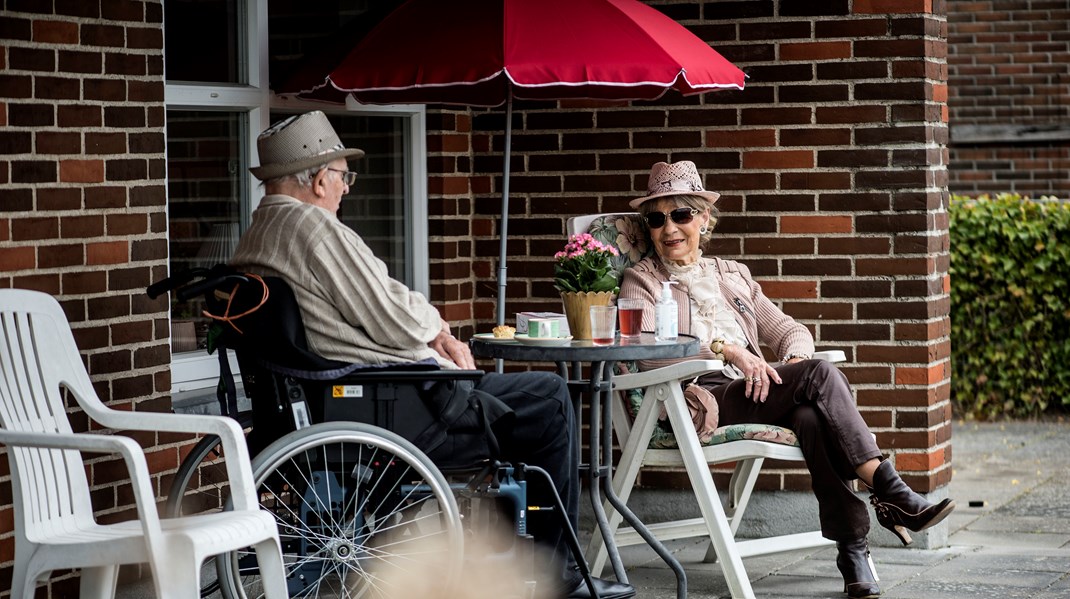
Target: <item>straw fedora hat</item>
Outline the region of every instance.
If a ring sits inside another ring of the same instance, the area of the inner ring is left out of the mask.
[[[720,197],[719,193],[705,190],[696,166],[692,161],[680,161],[671,164],[663,162],[658,162],[652,166],[648,182],[647,195],[630,201],[629,206],[634,209],[638,209],[640,205],[649,200],[676,195],[694,195],[706,198],[712,205]]]
[[[360,157],[365,154],[363,150],[345,148],[324,113],[319,110],[292,116],[273,125],[259,135],[257,141],[257,148],[261,165],[249,169],[254,176],[263,181],[297,173],[312,167],[329,163],[339,158]]]

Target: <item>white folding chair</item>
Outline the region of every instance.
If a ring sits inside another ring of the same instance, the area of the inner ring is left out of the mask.
[[[158,597],[194,599],[199,596],[200,565],[207,557],[251,546],[255,548],[267,598],[287,598],[277,526],[270,514],[258,508],[248,453],[241,429],[234,420],[218,417],[120,411],[108,408],[96,396],[65,316],[57,300],[43,293],[23,290],[0,289],[0,442],[8,447],[15,518],[15,549],[11,596],[20,599],[32,599],[36,583],[55,569],[81,568],[81,598],[114,597],[120,564],[149,563]],[[160,520],[144,451],[132,438],[116,434],[74,433],[65,411],[64,393],[74,398],[90,420],[111,429],[210,434],[221,438],[234,511]],[[82,453],[119,454],[127,469],[139,519],[111,524],[99,524],[94,517]]]
[[[642,466],[683,467],[688,474],[701,515],[697,518],[648,525],[655,537],[662,541],[706,536],[711,542],[706,561],[719,561],[732,596],[738,598],[754,598],[753,591],[741,559],[745,557],[833,545],[816,531],[742,540],[735,537],[765,458],[804,462],[799,446],[751,438],[748,432],[759,425],[734,425],[716,435],[713,444],[703,446],[698,439],[683,394],[681,382],[722,368],[721,361],[693,360],[650,371],[615,376],[612,382],[620,400],[614,403],[614,431],[623,451],[613,478],[613,489],[622,502],[627,504]],[[636,222],[618,224],[619,219],[638,219],[633,212],[576,217],[568,222],[569,236],[587,230],[602,242],[616,244],[616,236],[625,231],[635,232]],[[643,543],[642,537],[629,528],[620,528],[622,517],[607,501],[606,508],[616,544],[622,546]],[[733,462],[735,466],[728,488],[728,510],[722,505],[709,466]],[[663,406],[676,441],[675,447],[655,448],[649,445]],[[602,536],[594,534],[585,555],[595,574],[600,573],[608,558]],[[643,399],[634,420],[625,395],[631,389],[643,389]],[[817,353],[814,358],[843,361],[843,351]]]

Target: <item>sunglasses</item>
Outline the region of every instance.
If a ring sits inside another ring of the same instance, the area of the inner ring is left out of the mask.
[[[347,186],[352,186],[355,184],[358,174],[357,172],[349,171],[326,167],[325,170],[336,172],[341,174],[341,178]]]
[[[663,227],[666,223],[666,215],[677,225],[684,225],[693,221],[695,216],[699,214],[699,210],[687,207],[679,207],[667,213],[657,212],[651,212],[643,216],[650,229],[657,229]]]

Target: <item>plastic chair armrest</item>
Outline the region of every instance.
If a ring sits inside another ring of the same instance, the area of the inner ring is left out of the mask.
[[[68,450],[83,452],[120,455],[125,463],[133,491],[136,508],[145,534],[149,543],[159,547],[163,541],[163,535],[154,493],[148,481],[151,480],[144,451],[139,444],[129,437],[114,435],[75,433],[66,434],[58,433],[42,433],[18,431],[0,431],[0,442],[8,446]]]
[[[846,361],[845,351],[840,350],[826,350],[813,353],[813,359],[818,359],[827,361],[833,363],[843,362]]]
[[[652,370],[629,374],[617,375],[613,377],[613,386],[615,390],[625,390],[637,388],[642,388],[661,383],[686,379],[722,370],[723,362],[719,360],[688,360]]]
[[[104,426],[121,430],[143,430],[175,432],[204,435],[214,435],[219,438],[226,458],[224,464],[231,487],[231,494],[236,510],[260,509],[255,499],[255,490],[251,468],[251,461],[241,426],[233,419],[221,416],[134,412],[125,412],[107,408],[102,411],[98,410],[89,415]]]

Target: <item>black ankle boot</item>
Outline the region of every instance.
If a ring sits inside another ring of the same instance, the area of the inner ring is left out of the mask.
[[[881,592],[876,573],[871,560],[866,538],[862,538],[850,541],[837,543],[838,553],[836,561],[837,566],[844,580],[844,591],[849,599],[874,599],[880,596]]]
[[[902,480],[889,461],[882,461],[874,473],[870,501],[874,506],[878,522],[897,536],[905,546],[913,542],[907,530],[918,532],[937,524],[949,515],[956,505],[949,497],[937,504],[930,503],[909,488]]]

